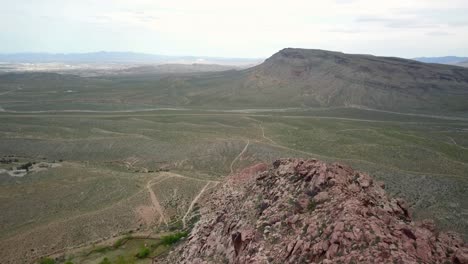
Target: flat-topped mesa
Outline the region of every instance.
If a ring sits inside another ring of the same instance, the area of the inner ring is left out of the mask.
[[[307,107],[356,107],[408,113],[448,113],[452,111],[466,111],[466,103],[468,96],[468,69],[452,65],[428,64],[412,60],[392,57],[383,57],[360,54],[348,54],[340,52],[312,49],[285,48],[279,51],[267,59],[261,64],[239,73],[243,75],[234,89],[242,102],[254,102],[255,105],[264,104],[270,107],[279,105],[293,107],[299,105]]]
[[[212,193],[202,210],[202,217],[192,231],[188,239],[171,253],[166,259],[159,261],[171,263],[369,263],[468,263],[468,247],[457,234],[449,232],[438,232],[431,221],[413,222],[404,201],[400,199],[390,198],[385,192],[383,184],[375,181],[368,175],[339,164],[328,164],[317,160],[281,159],[268,166],[258,164],[230,177],[219,189]]]

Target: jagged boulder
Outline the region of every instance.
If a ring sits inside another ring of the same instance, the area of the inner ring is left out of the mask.
[[[431,221],[413,222],[404,200],[391,198],[385,193],[383,183],[377,182],[368,175],[339,164],[329,164],[316,160],[282,159],[276,161],[270,166],[258,164],[228,178],[222,187],[212,193],[202,209],[202,217],[186,241],[174,250],[164,259],[158,261],[165,263],[189,263],[193,264],[210,263],[468,263],[468,248],[458,234],[438,232]]]

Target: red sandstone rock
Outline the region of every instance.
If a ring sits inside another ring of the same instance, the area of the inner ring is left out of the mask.
[[[193,230],[189,239],[174,250],[164,259],[157,261],[163,263],[195,263],[199,264],[214,263],[468,263],[468,248],[460,237],[453,233],[438,232],[432,221],[412,222],[407,205],[403,200],[391,198],[385,194],[382,183],[374,182],[369,175],[353,171],[351,168],[338,164],[328,164],[315,160],[283,159],[274,162],[272,167],[261,164],[250,167],[235,175],[230,176],[224,185],[212,194],[205,206],[201,209],[202,217]]]
[[[464,264],[468,264],[468,249],[466,248],[458,248],[453,257],[453,262],[456,263]]]

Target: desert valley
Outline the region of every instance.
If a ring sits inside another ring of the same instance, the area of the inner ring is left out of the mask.
[[[149,263],[156,261],[175,263],[183,260],[164,260],[173,247],[185,247],[186,240],[200,239],[200,232],[210,213],[230,205],[214,208],[211,199],[221,202],[240,176],[247,175],[238,186],[243,186],[266,170],[276,175],[270,164],[281,158],[317,159],[331,164],[337,162],[373,176],[374,180],[384,183],[386,192],[391,199],[403,198],[414,222],[432,218],[440,232],[454,231],[466,239],[468,235],[468,177],[468,69],[459,66],[425,63],[400,58],[354,55],[328,51],[286,48],[255,66],[177,66],[148,66],[121,70],[72,69],[66,72],[17,70],[0,74],[0,200],[0,258],[3,263],[33,263],[50,260],[54,263]],[[404,253],[387,255],[399,263],[459,258],[467,255],[462,243],[440,249],[427,238],[430,256],[414,247],[414,253],[404,245],[393,250]],[[313,231],[301,226],[311,221],[308,215],[328,221],[327,210],[339,197],[328,191],[328,196],[304,212],[299,208],[301,227],[295,221],[291,230],[301,229],[305,238]],[[332,243],[307,255],[307,248],[284,254],[291,263],[309,257],[315,261],[338,258],[343,247]],[[227,251],[213,250],[213,262],[255,263],[239,256],[236,240],[229,235],[217,238]],[[292,204],[302,196],[291,188],[274,209],[278,217],[289,210],[279,204]],[[242,198],[266,209],[273,206],[273,197]],[[246,221],[257,213],[248,208],[230,210]],[[250,240],[263,236],[265,227],[250,226]],[[331,238],[315,234],[317,241],[302,239],[300,243],[323,243]],[[369,256],[378,247],[367,243],[368,251],[359,243],[359,250]],[[262,168],[247,173],[243,169],[256,164]],[[278,243],[267,237],[262,248]],[[270,259],[265,252],[264,263],[284,263]],[[420,229],[414,229],[408,237],[420,236]],[[296,187],[294,182],[280,184],[286,188]],[[322,193],[323,184],[312,192]],[[307,175],[283,172],[279,175]],[[352,226],[345,221],[345,228],[352,230]],[[326,222],[324,228],[338,224]],[[365,182],[357,185],[365,189]],[[385,242],[385,234],[378,238]]]

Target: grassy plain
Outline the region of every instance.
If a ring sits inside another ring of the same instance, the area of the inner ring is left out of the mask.
[[[24,113],[0,112],[0,158],[10,156],[19,157],[19,162],[49,160],[62,160],[61,166],[30,173],[23,177],[14,177],[0,172],[0,258],[10,263],[26,263],[52,253],[65,255],[77,248],[115,239],[129,232],[142,232],[149,235],[179,229],[197,213],[197,200],[201,192],[208,193],[225,176],[249,164],[260,162],[270,162],[281,157],[316,158],[332,162],[341,162],[367,172],[384,181],[390,193],[406,198],[410,203],[416,218],[434,218],[442,228],[455,230],[468,236],[468,121],[461,119],[450,119],[343,108],[275,111],[171,110],[124,112],[60,112]],[[103,255],[94,255],[91,259],[81,258],[78,263],[93,263]],[[20,164],[4,164],[2,169]]]

